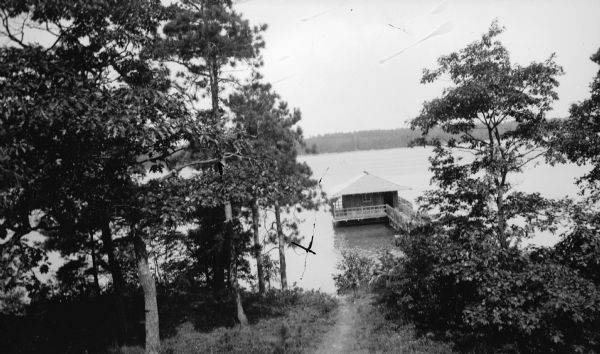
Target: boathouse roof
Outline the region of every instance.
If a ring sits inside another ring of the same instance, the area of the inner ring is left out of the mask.
[[[410,190],[411,188],[404,186],[402,186],[377,176],[373,175],[366,171],[363,171],[363,173],[345,184],[339,187],[332,193],[332,197],[336,198],[345,195],[363,194],[395,191],[406,190]]]

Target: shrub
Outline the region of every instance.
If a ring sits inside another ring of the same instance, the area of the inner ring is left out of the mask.
[[[399,258],[387,250],[380,253],[378,259],[373,268],[370,285],[373,290],[381,290],[391,286],[392,282],[396,282],[400,280],[398,275],[402,273],[402,263]]]
[[[568,234],[551,250],[552,256],[556,261],[578,271],[581,276],[591,280],[598,286],[600,286],[600,233],[598,230],[583,226],[578,226],[572,232]]]
[[[374,261],[370,258],[365,256],[361,256],[357,251],[342,251],[342,260],[337,265],[337,269],[341,272],[333,276],[338,295],[344,293],[351,291],[355,292],[359,290],[368,287],[371,277],[374,265]]]
[[[279,316],[269,317],[264,317],[247,327],[220,327],[208,332],[200,332],[190,322],[180,325],[176,335],[163,341],[162,348],[165,353],[296,353],[313,352],[317,347],[321,339],[335,323],[337,301],[329,295],[314,291],[303,291],[298,288],[284,292],[272,291],[259,300],[266,305],[271,305],[284,311]]]
[[[405,318],[414,322],[420,331],[430,331],[453,341],[460,350],[482,352],[549,353],[580,352],[598,352],[600,348],[600,291],[593,282],[580,276],[578,271],[556,262],[549,257],[533,261],[529,254],[516,248],[500,248],[478,229],[449,231],[442,227],[429,225],[421,228],[401,242],[406,257],[386,261],[388,268],[380,270],[380,276],[386,281],[380,281],[379,291],[383,302],[396,314],[396,318]]]
[[[471,304],[464,309],[462,318],[465,335],[473,341],[484,340],[496,346],[521,352],[534,353],[568,353],[597,352],[600,348],[598,329],[600,329],[600,294],[593,283],[578,276],[573,270],[563,266],[551,263],[529,264],[519,272],[498,272],[496,276],[489,279],[479,291],[482,302]]]

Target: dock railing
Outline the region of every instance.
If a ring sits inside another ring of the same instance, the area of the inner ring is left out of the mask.
[[[334,209],[333,217],[335,221],[351,220],[384,217],[387,215],[386,210],[387,205],[383,204],[384,205],[379,205],[359,207],[348,208],[338,209]]]
[[[381,205],[367,206],[363,207],[343,208],[333,209],[333,218],[335,222],[339,221],[362,220],[367,219],[387,217],[391,226],[397,231],[408,232],[416,226],[423,224],[426,220],[419,214],[407,206],[401,205],[397,208],[391,206],[386,204]]]
[[[403,232],[409,232],[417,226],[421,226],[429,222],[429,217],[425,214],[421,214],[411,209],[401,208],[393,208],[387,205],[386,206],[386,213],[388,217],[390,224],[395,230]]]
[[[386,213],[389,219],[390,223],[396,229],[406,229],[411,224],[412,220],[410,216],[386,204]]]

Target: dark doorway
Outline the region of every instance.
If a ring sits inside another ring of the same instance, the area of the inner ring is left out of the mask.
[[[394,206],[393,199],[393,193],[391,192],[387,192],[385,193],[384,194],[384,204],[386,204],[392,207]]]

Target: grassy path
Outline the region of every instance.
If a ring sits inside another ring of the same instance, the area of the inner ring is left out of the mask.
[[[325,336],[316,352],[317,354],[338,353],[348,353],[355,346],[353,333],[358,326],[359,317],[357,304],[349,296],[341,297],[338,307],[338,313],[336,317],[336,324]]]
[[[452,352],[447,344],[435,342],[428,338],[416,337],[414,329],[409,325],[398,325],[387,320],[379,307],[373,305],[373,295],[364,295],[356,297],[346,296],[340,299],[337,313],[335,319],[335,324],[324,336],[316,352],[320,354],[329,353],[394,353],[417,354],[444,354]]]

